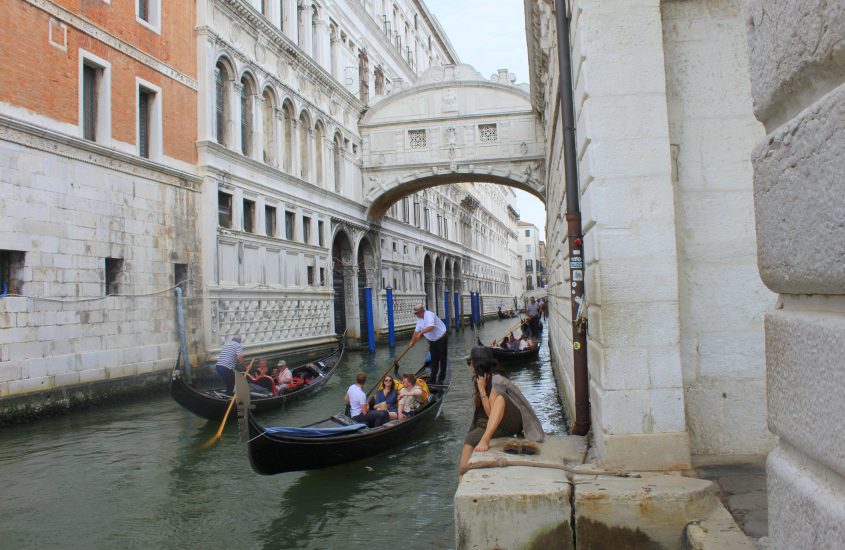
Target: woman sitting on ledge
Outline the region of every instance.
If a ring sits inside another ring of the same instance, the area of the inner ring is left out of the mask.
[[[472,426],[466,437],[459,465],[461,473],[468,464],[473,451],[484,452],[488,450],[492,438],[524,435],[527,439],[538,442],[543,441],[544,435],[541,424],[531,406],[517,387],[506,377],[498,373],[498,364],[489,348],[482,346],[474,346],[467,361],[473,372],[475,413]]]

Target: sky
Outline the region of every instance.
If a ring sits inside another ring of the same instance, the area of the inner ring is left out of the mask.
[[[515,74],[517,83],[528,82],[529,78],[524,21],[523,2],[519,0],[425,0],[425,4],[436,17],[446,32],[462,63],[473,65],[486,79],[503,67]],[[521,220],[532,223],[539,228],[541,238],[545,239],[545,206],[536,197],[520,190],[515,190],[517,195],[517,206]]]

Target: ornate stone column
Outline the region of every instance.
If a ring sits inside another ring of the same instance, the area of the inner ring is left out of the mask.
[[[232,93],[229,94],[229,107],[227,111],[229,118],[227,137],[226,143],[229,148],[239,152],[242,151],[242,142],[241,127],[242,115],[240,105],[240,101],[243,85],[241,82],[233,78],[231,81],[231,87]]]

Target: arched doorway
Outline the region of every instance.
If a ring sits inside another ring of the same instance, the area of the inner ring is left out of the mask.
[[[360,242],[358,247],[357,262],[358,303],[359,323],[359,334],[362,339],[367,337],[367,327],[366,308],[365,289],[369,286],[373,290],[372,294],[374,313],[376,308],[377,290],[375,287],[375,277],[376,269],[375,254],[369,239],[363,238]]]
[[[348,237],[345,232],[340,231],[335,236],[332,246],[332,269],[333,285],[334,307],[334,319],[335,333],[342,334],[347,330],[347,318],[346,303],[348,294],[347,289],[351,281],[347,281],[346,274],[351,267],[352,257],[352,248]]]

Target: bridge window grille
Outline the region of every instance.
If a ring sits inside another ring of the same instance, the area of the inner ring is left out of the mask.
[[[409,133],[410,149],[423,149],[427,147],[427,143],[426,130],[409,130],[408,135]]]
[[[480,142],[485,143],[496,142],[498,138],[497,135],[497,124],[480,124],[479,127],[479,138]]]

